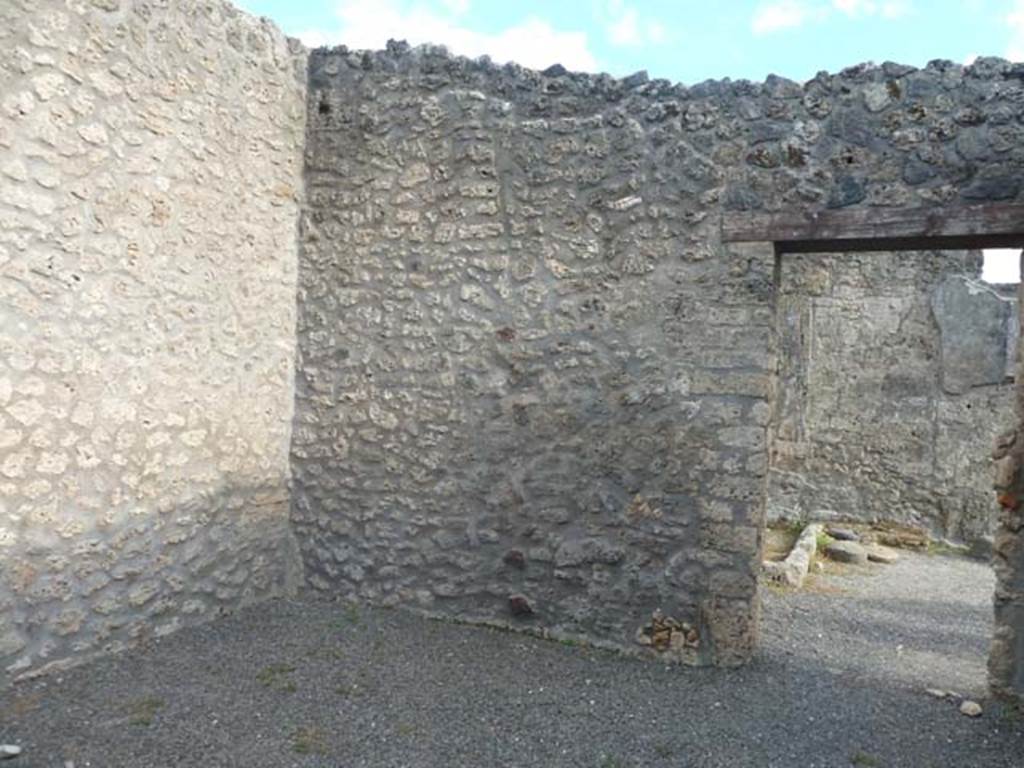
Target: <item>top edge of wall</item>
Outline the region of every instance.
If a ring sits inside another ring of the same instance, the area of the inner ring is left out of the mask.
[[[86,17],[101,28],[117,29],[133,19],[147,25],[151,25],[170,15],[183,19],[192,26],[205,28],[211,36],[222,36],[226,46],[242,55],[279,70],[299,72],[300,68],[295,65],[296,60],[304,61],[310,51],[299,39],[288,36],[269,18],[255,15],[239,7],[229,0],[207,0],[178,3],[174,0],[86,0],[68,6],[70,11]],[[28,7],[31,0],[20,0]]]
[[[812,87],[831,89],[839,84],[863,85],[888,82],[917,73],[944,78],[951,87],[964,79],[987,80],[1016,80],[1024,83],[1024,62],[1018,63],[997,57],[980,57],[968,66],[940,58],[932,61],[922,68],[891,62],[880,64],[868,62],[846,68],[835,74],[821,71],[813,78],[802,83],[771,74],[762,82],[731,78],[711,79],[690,86],[665,79],[650,79],[645,69],[621,78],[605,73],[572,72],[558,63],[541,71],[513,63],[497,64],[487,56],[472,58],[454,54],[442,45],[424,44],[412,46],[405,41],[389,40],[385,48],[376,50],[351,49],[344,45],[314,48],[309,51],[311,72],[319,72],[325,60],[334,60],[351,70],[405,72],[424,71],[505,76],[520,80],[525,88],[531,88],[544,81],[559,80],[578,90],[585,90],[595,94],[634,91],[657,96],[694,97],[724,95],[743,96],[796,97]]]

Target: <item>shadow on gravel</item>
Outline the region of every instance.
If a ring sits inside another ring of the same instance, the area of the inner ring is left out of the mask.
[[[993,619],[991,608],[983,611],[974,609],[957,602],[940,602],[892,597],[883,598],[859,599],[856,616],[838,613],[828,619],[830,628],[861,640],[876,640],[890,643],[895,638],[918,647],[949,652],[962,652],[968,654],[985,654],[991,635]]]
[[[878,766],[1019,768],[1024,748],[1024,727],[990,708],[976,721],[961,716],[951,704],[927,696],[900,677],[898,656],[879,658],[874,668],[839,634],[853,632],[858,620],[827,621],[821,605],[802,606],[805,595],[772,598],[766,608],[763,651],[753,665],[737,670],[687,669],[628,659],[606,652],[557,644],[506,632],[429,621],[397,611],[375,610],[314,601],[273,601],[204,627],[185,630],[149,647],[16,688],[14,701],[0,703],[0,740],[23,745],[25,766],[109,766],[119,768],[157,768],[162,766],[344,768],[467,766],[675,767]],[[888,615],[868,632],[873,639],[887,631]],[[910,601],[893,609],[912,612],[921,607]],[[851,607],[834,603],[840,615]]]

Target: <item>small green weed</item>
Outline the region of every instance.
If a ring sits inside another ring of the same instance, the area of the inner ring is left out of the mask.
[[[785,523],[785,530],[789,532],[794,537],[798,537],[806,525],[805,521],[797,519],[790,520]]]
[[[158,697],[148,696],[130,702],[125,706],[130,725],[147,726],[151,725],[158,711],[162,709],[165,705],[165,701]]]
[[[322,645],[312,649],[308,652],[308,656],[312,658],[318,658],[330,661],[342,661],[345,657],[345,652],[340,648],[326,645]]]
[[[768,579],[761,579],[760,586],[770,591],[774,594],[780,595],[791,594],[793,589],[781,583]]]
[[[865,768],[878,768],[882,765],[879,759],[863,751],[858,751],[851,757],[851,764],[855,766],[861,766]]]
[[[962,556],[966,553],[966,548],[955,546],[943,541],[929,540],[924,548],[927,555],[934,556]]]
[[[296,685],[289,675],[297,669],[292,665],[281,663],[267,665],[257,673],[256,680],[263,686],[274,690],[291,693],[298,689]]]
[[[833,538],[823,531],[822,531],[817,534],[816,541],[817,552],[823,556],[826,549],[830,544],[834,542]]]
[[[590,645],[586,639],[573,637],[562,637],[557,640],[562,645],[568,647],[585,649],[589,649]]]
[[[351,698],[365,695],[367,692],[367,688],[356,683],[349,682],[345,680],[339,680],[336,684],[334,690],[337,695],[347,698]]]
[[[358,604],[351,603],[346,605],[342,612],[341,616],[335,619],[331,623],[331,627],[337,631],[343,630],[351,626],[356,626],[361,622],[361,617]]]
[[[292,738],[292,743],[293,749],[296,753],[305,755],[314,754],[318,754],[322,755],[327,753],[327,748],[326,737],[322,730],[315,726],[300,726],[295,731]]]
[[[999,708],[999,714],[1002,720],[1009,723],[1024,723],[1024,704],[1006,703]]]

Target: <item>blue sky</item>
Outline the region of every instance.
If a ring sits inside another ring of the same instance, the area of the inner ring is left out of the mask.
[[[558,62],[569,69],[625,75],[645,68],[651,76],[691,84],[710,78],[762,80],[773,73],[804,82],[822,69],[832,72],[865,61],[891,61],[920,66],[937,57],[965,63],[982,54],[1024,61],[1024,0],[717,0],[503,0],[234,0],[251,13],[270,17],[285,31],[312,46],[341,43],[353,48],[381,48],[389,38],[444,44],[457,53],[472,56],[486,54],[499,63],[512,60],[539,70]],[[984,278],[994,282],[1019,281],[1019,250],[1001,249],[986,253]]]
[[[645,68],[651,75],[690,84],[709,78],[760,79],[771,73],[806,81],[821,69],[833,71],[864,61],[895,61],[920,66],[937,57],[963,62],[977,55],[996,55],[1024,61],[1024,0],[701,0],[547,0],[235,0],[245,9],[271,18],[288,33],[314,45],[343,43],[354,48],[379,48],[390,38],[445,44],[455,52],[473,56],[486,53],[497,61],[514,60],[537,69],[558,62],[573,70],[604,71],[620,76]]]

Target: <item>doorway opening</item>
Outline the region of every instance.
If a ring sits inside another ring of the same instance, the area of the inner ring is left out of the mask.
[[[941,394],[928,395],[912,376],[931,360],[917,348],[914,365],[900,368],[901,354],[892,355],[893,333],[868,333],[865,338],[845,339],[841,312],[826,329],[838,336],[835,345],[864,350],[846,362],[845,380],[834,383],[840,392],[857,392],[861,388],[903,397],[905,407],[917,397],[920,408],[953,412],[957,408],[942,399],[959,395],[963,412],[979,408],[974,390],[1012,385],[1019,399],[1021,382],[1013,382],[1020,336],[1019,314],[1012,304],[1014,290],[980,280],[985,249],[1012,249],[1019,255],[1024,244],[1024,205],[995,203],[908,209],[864,209],[809,212],[800,210],[725,216],[722,221],[723,242],[740,258],[775,259],[774,322],[786,325],[788,300],[780,285],[788,259],[800,254],[831,254],[834,259],[854,259],[858,254],[884,252],[898,265],[907,252],[974,251],[979,273],[947,284],[945,275],[928,299],[934,318],[951,316],[939,330],[938,380]],[[878,653],[907,653],[898,630],[912,619],[931,640],[917,649],[919,659],[938,658],[958,638],[968,637],[968,653],[980,658],[988,645],[988,685],[995,695],[1019,702],[1024,698],[1024,562],[1022,455],[1018,415],[1004,411],[1001,417],[993,413],[994,428],[1002,427],[996,453],[974,432],[967,437],[967,450],[980,454],[965,459],[967,467],[987,464],[981,482],[998,480],[1000,491],[994,538],[988,581],[972,591],[975,609],[964,611],[962,601],[970,590],[957,589],[956,579],[911,575],[901,595],[865,594],[862,599],[874,614],[861,621],[841,600],[831,615],[840,632],[871,640],[863,654],[839,652],[835,664],[860,664],[854,673],[865,673]],[[964,444],[946,440],[957,432],[932,419],[923,424],[904,407],[872,414],[884,441],[904,442],[911,459],[927,467],[927,446],[946,439],[937,455],[932,448],[933,464],[949,451],[964,452]],[[785,433],[786,419],[802,410],[785,402],[785,338],[803,338],[784,329],[775,334],[779,370],[768,387],[772,429]],[[963,542],[973,518],[946,512],[924,528],[923,550]],[[848,404],[833,397],[834,408],[818,408],[829,450],[838,462],[858,458],[836,426],[836,410]],[[978,297],[998,310],[980,322],[967,310]],[[849,491],[839,488],[832,499],[819,499],[821,510],[849,504]],[[875,452],[875,469],[851,464],[863,476],[890,470],[885,455]],[[892,322],[891,305],[881,301],[870,321]],[[778,467],[779,446],[769,439],[765,465]],[[810,350],[841,357],[849,349],[833,350],[819,343]],[[799,440],[781,448],[802,462]],[[924,496],[941,494],[941,489],[929,486],[919,490]],[[773,590],[760,590],[770,609]],[[956,560],[984,570],[988,567],[978,561]],[[976,422],[973,415],[960,417],[965,426]],[[772,501],[766,478],[765,507]],[[923,676],[934,665],[919,664]],[[959,537],[944,535],[959,528]],[[935,644],[938,634],[947,640]]]
[[[998,509],[992,489],[990,452],[995,439],[1013,418],[1013,385],[1016,366],[1017,288],[1008,291],[982,281],[983,255],[977,251],[904,251],[780,255],[776,291],[777,373],[766,513],[769,520],[806,519],[899,525],[919,532],[916,538],[953,547],[971,547],[984,556],[990,549]]]
[[[984,254],[979,250],[780,254],[776,268],[776,370],[766,503],[766,556],[783,556],[794,535],[812,523],[819,526],[810,571],[798,593],[768,595],[766,621],[792,621],[791,611],[805,607],[844,640],[831,664],[858,675],[868,674],[871,661],[891,655],[890,673],[907,685],[968,692],[984,687],[995,577],[989,562],[1000,509],[992,492],[991,451],[995,439],[1013,419],[1017,316],[1016,289],[983,282]]]

